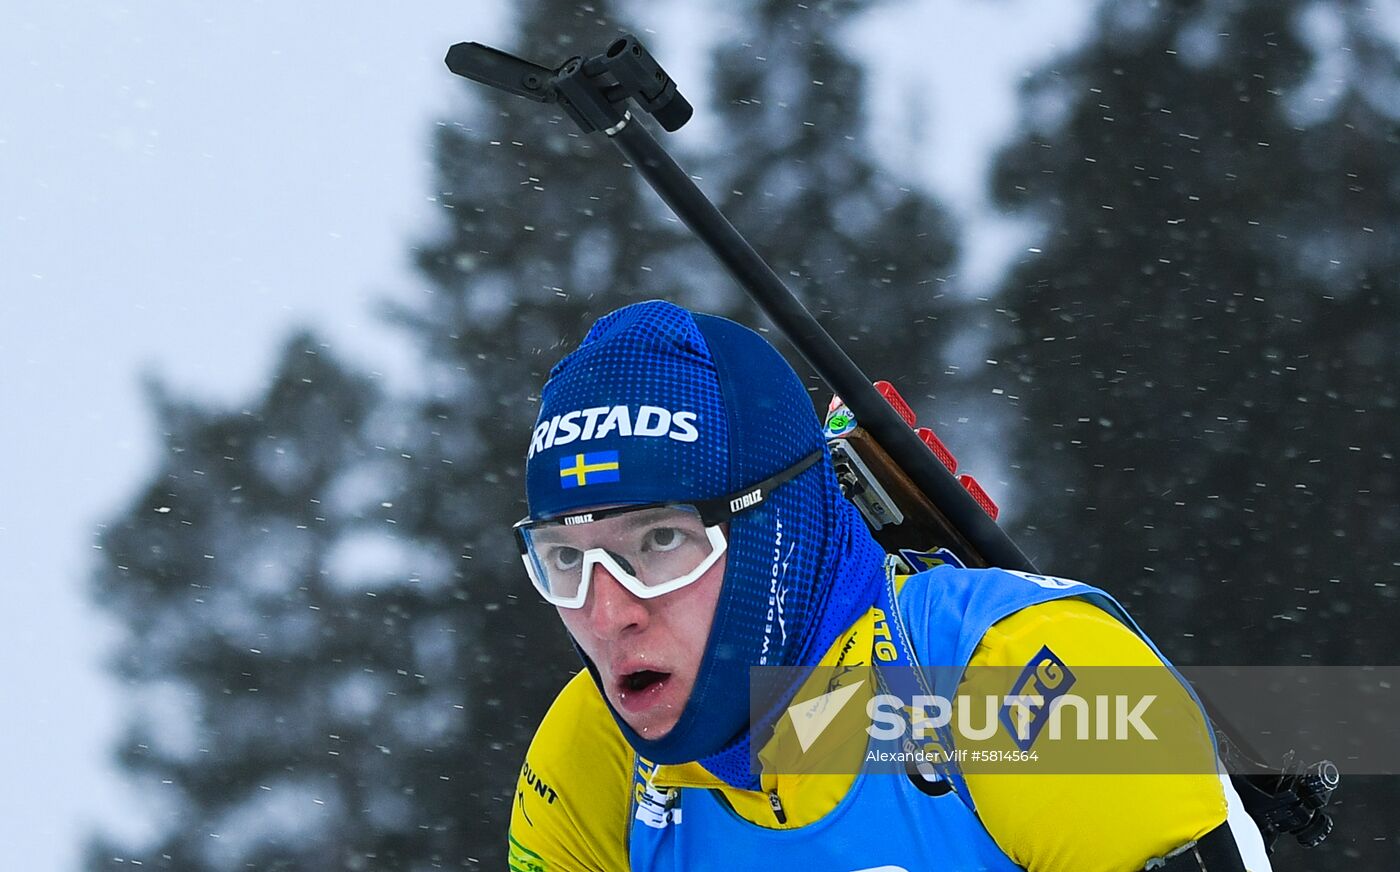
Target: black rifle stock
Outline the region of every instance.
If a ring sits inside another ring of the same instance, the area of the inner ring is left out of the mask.
[[[555,102],[587,132],[602,132],[612,140],[682,221],[696,233],[812,367],[848,405],[863,428],[933,507],[951,538],[963,543],[971,564],[1035,572],[1033,564],[933,455],[879,394],[859,368],[682,169],[631,114],[626,100],[634,97],[647,112],[662,106],[658,119],[669,130],[680,126],[691,112],[669,78],[635,37],[627,34],[613,42],[602,55],[586,60],[573,57],[554,71],[474,43],[459,43],[450,49],[445,62],[454,73],[541,102]]]

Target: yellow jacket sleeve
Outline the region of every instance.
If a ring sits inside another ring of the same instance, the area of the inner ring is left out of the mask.
[[[610,872],[628,869],[627,838],[633,755],[587,672],[579,672],[560,692],[537,730],[524,761],[514,795],[509,833],[509,866],[512,872]]]
[[[1154,722],[1160,733],[1152,742],[1129,732],[1126,748],[1121,739],[1111,752],[1143,760],[1166,749],[1185,756],[1171,773],[1158,769],[1147,774],[1117,774],[1132,764],[1112,772],[1087,766],[1088,772],[1064,766],[1036,771],[1035,764],[1016,763],[965,768],[969,793],[985,827],[1009,858],[1032,872],[1137,872],[1152,858],[1163,856],[1214,829],[1226,819],[1227,805],[1207,724],[1188,691],[1164,669],[1138,670],[1155,681]],[[1075,697],[1092,700],[1121,689],[1122,672],[1084,667],[1162,667],[1162,661],[1147,644],[1114,617],[1084,601],[1068,599],[1031,606],[999,622],[986,633],[969,664],[962,688],[977,684],[987,674],[1005,690],[1008,675],[1018,675],[1020,688],[1034,681],[1038,669],[1044,686],[1060,682],[1073,671]],[[1020,727],[1019,744],[1011,736],[1013,722],[998,725],[998,733],[985,747],[1014,751],[1025,746],[1027,732]],[[1043,730],[1029,747],[1058,753]]]

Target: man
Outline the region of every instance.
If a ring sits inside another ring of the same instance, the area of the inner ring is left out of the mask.
[[[530,581],[557,610],[586,667],[561,692],[535,735],[522,770],[509,834],[511,867],[518,870],[823,869],[1059,870],[1125,872],[1147,868],[1241,870],[1241,840],[1252,872],[1268,870],[1257,831],[1231,836],[1229,784],[1207,768],[1175,775],[1017,774],[945,767],[946,776],[858,771],[818,774],[752,768],[780,729],[775,719],[750,723],[749,670],[756,666],[952,664],[959,673],[1005,666],[1030,669],[1049,651],[1051,670],[1109,665],[1162,667],[1162,658],[1106,593],[1076,582],[1003,572],[942,567],[896,582],[856,509],[840,494],[809,395],[779,354],[757,334],[732,322],[652,301],[609,313],[549,375],[527,454],[528,518],[515,528]],[[1214,764],[1209,730],[1190,691],[1175,681],[1162,707],[1188,713],[1170,738]]]

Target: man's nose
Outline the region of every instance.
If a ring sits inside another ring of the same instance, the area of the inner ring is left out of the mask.
[[[587,607],[587,617],[596,635],[605,638],[616,638],[632,630],[644,628],[648,621],[650,613],[646,602],[630,593],[607,568],[601,565],[594,565]]]

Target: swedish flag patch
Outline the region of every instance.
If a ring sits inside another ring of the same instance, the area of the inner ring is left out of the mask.
[[[620,480],[620,469],[619,452],[615,450],[597,452],[572,454],[560,459],[561,486],[566,489],[594,484],[616,482]]]

